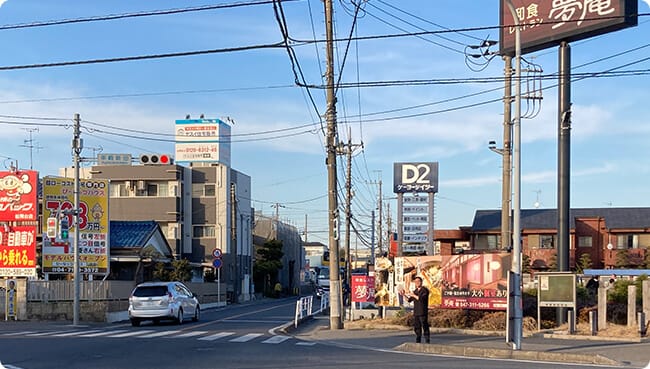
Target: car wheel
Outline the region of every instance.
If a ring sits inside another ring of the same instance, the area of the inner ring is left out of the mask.
[[[194,317],[192,319],[193,322],[197,322],[200,318],[200,308],[198,305],[195,309]]]
[[[181,325],[183,322],[183,313],[182,309],[179,309],[177,315],[176,321],[178,325]]]
[[[135,318],[131,318],[131,323],[133,327],[137,327],[140,326],[140,320]]]

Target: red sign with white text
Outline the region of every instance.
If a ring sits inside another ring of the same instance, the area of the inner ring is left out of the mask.
[[[351,278],[351,294],[352,302],[375,302],[375,280],[374,276],[354,276],[354,274]]]
[[[36,276],[36,225],[29,226],[26,225],[22,226],[0,226],[0,276],[8,277],[29,276]]]
[[[38,219],[37,205],[38,201],[37,195],[38,183],[38,171],[19,171],[13,172],[0,172],[0,221],[10,222],[19,221],[34,221]]]

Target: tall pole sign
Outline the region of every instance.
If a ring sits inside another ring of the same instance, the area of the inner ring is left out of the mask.
[[[438,189],[438,162],[423,162],[401,163],[394,163],[393,182],[393,192],[398,195],[398,246],[397,255],[401,256],[405,254],[421,254],[434,255],[434,196]]]

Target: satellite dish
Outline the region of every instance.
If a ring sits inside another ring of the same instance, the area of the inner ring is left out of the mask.
[[[608,250],[612,250],[613,248],[613,246],[610,242],[609,244],[608,242],[607,247]]]

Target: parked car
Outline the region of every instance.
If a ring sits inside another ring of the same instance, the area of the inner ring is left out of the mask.
[[[148,282],[140,284],[133,290],[129,299],[129,305],[128,312],[130,321],[133,326],[139,326],[142,320],[152,320],[155,325],[164,319],[170,319],[174,320],[181,325],[186,318],[190,318],[194,321],[198,321],[200,317],[200,306],[196,295],[191,292],[189,288],[180,282]]]

